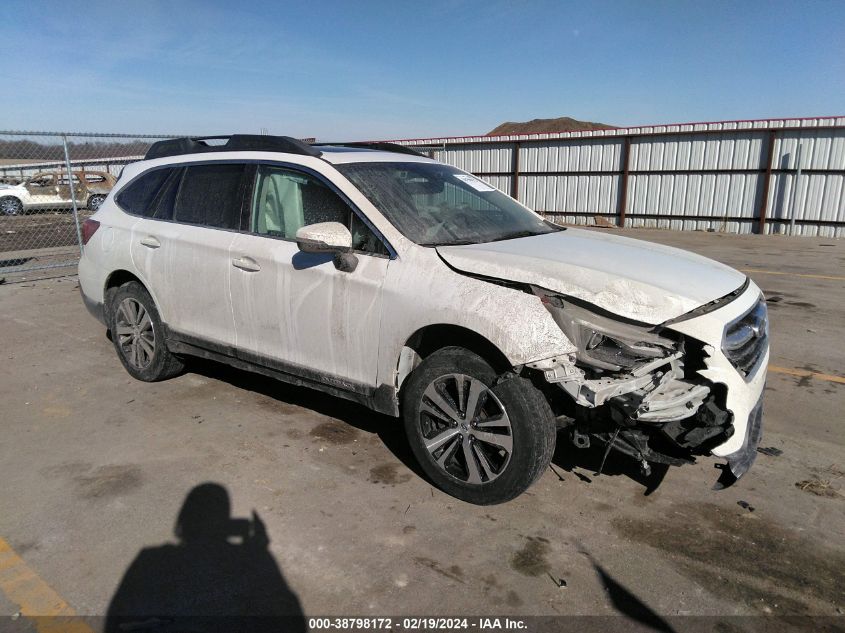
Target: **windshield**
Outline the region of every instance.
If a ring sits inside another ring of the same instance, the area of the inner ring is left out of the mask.
[[[454,167],[437,163],[388,163],[376,162],[339,164],[335,167],[354,184],[386,217],[406,237],[418,244],[428,246],[482,243],[554,232],[562,229],[542,219],[490,185]]]

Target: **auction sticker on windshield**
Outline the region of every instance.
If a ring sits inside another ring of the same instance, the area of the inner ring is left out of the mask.
[[[454,177],[464,182],[477,191],[481,192],[494,191],[495,188],[484,182],[472,176],[464,174],[454,174]]]

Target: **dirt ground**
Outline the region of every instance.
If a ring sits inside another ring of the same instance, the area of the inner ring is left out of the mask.
[[[643,478],[625,458],[612,458],[603,475],[594,475],[600,455],[574,450],[561,440],[552,467],[528,493],[501,507],[472,507],[438,492],[421,476],[408,451],[398,422],[338,399],[208,363],[194,362],[182,377],[153,385],[134,381],[124,372],[102,327],[84,310],[74,277],[35,280],[9,277],[0,288],[0,432],[0,571],[4,543],[25,565],[31,581],[48,587],[77,614],[102,615],[115,605],[174,576],[188,575],[202,588],[170,599],[195,602],[200,592],[217,605],[278,597],[308,617],[333,615],[622,615],[632,622],[661,624],[677,616],[842,615],[845,571],[845,353],[845,242],[835,240],[648,231],[618,231],[624,234],[688,248],[749,272],[769,297],[773,347],[765,402],[763,450],[749,474],[727,491],[710,490],[718,475],[712,459]],[[213,518],[207,509],[215,504],[225,518],[227,495],[236,521],[223,522],[218,545],[191,546],[191,534]],[[17,613],[30,594],[0,573],[0,616]]]
[[[69,210],[46,210],[42,211],[33,211],[16,216],[10,216],[0,215],[0,258],[5,258],[6,253],[35,249],[68,246],[74,246],[78,243],[73,213]],[[92,215],[91,211],[87,209],[79,209],[78,214],[80,222]]]
[[[31,269],[35,268],[44,269],[75,263],[79,255],[79,240],[72,210],[38,210],[15,216],[0,215],[0,278],[8,275],[21,276],[16,272],[22,268]],[[89,209],[78,209],[79,224],[92,215]]]

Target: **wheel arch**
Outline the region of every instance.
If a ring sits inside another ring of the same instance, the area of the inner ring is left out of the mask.
[[[106,279],[104,290],[104,311],[108,310],[111,299],[113,295],[120,286],[128,282],[134,281],[140,283],[150,293],[149,287],[135,274],[125,269],[119,269],[110,273]]]
[[[501,349],[484,336],[466,327],[447,323],[439,323],[424,326],[415,331],[404,343],[397,361],[396,388],[399,390],[407,377],[420,362],[435,351],[448,347],[462,347],[480,356],[498,373],[506,371],[513,366]]]

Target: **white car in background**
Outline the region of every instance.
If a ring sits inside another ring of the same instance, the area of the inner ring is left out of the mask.
[[[527,489],[548,467],[558,438],[570,440],[574,451],[593,445],[628,455],[647,473],[653,463],[680,465],[707,454],[726,459],[718,486],[728,485],[749,470],[760,438],[768,348],[767,306],[759,288],[741,272],[685,251],[607,234],[555,226],[473,175],[390,144],[307,145],[289,137],[231,136],[224,145],[209,139],[176,139],[153,144],[145,160],[127,166],[117,186],[83,229],[84,252],[79,267],[80,288],[87,308],[109,328],[119,360],[134,378],[154,382],[180,373],[186,355],[212,359],[347,398],[403,420],[412,450],[430,480],[452,495],[478,505],[505,502]]]
[[[0,214],[9,215],[17,215],[38,210],[69,210],[73,208],[70,183],[65,171],[40,172],[23,180],[18,184],[0,185]],[[117,181],[110,173],[98,171],[72,171],[72,179],[77,208],[97,209]]]

